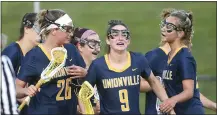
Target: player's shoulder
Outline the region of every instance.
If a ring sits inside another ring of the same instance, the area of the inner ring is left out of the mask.
[[[180,52],[181,55],[180,56],[181,59],[179,60],[183,60],[182,61],[187,59],[187,60],[195,62],[195,60],[189,48],[182,48]]]
[[[139,52],[137,52],[129,51],[131,57],[136,57],[137,58],[143,56],[145,55]]]
[[[155,54],[157,54],[162,50],[159,48],[155,48],[151,50],[146,53],[145,54],[146,59],[147,58],[152,57],[157,55]]]
[[[162,52],[163,51],[160,47],[156,47],[158,48],[155,48],[149,51],[152,52]]]
[[[68,50],[72,50],[73,48],[73,50],[77,48],[72,44],[70,43],[66,43],[68,44],[64,44],[64,48],[66,48]]]
[[[42,51],[40,47],[38,46],[36,46],[34,47],[26,53],[25,57],[30,56],[39,56],[39,58],[42,53]]]
[[[147,60],[144,54],[143,54],[139,52],[134,52],[130,51],[129,54],[130,52],[131,60],[134,61],[138,62],[142,61]]]
[[[18,44],[15,42],[14,42],[10,44],[6,47],[4,49],[2,52],[2,54],[10,52],[18,52],[19,48],[18,50]]]
[[[6,48],[17,47],[18,45],[18,43],[17,42],[13,42],[9,44]]]
[[[74,44],[68,43],[66,44],[64,44],[64,48],[67,50],[67,54],[73,56],[77,56],[79,53],[77,49]]]
[[[160,47],[156,47],[158,48],[155,48],[147,52],[146,54],[160,54],[167,55],[167,53]]]
[[[132,63],[136,63],[140,65],[140,64],[144,63],[143,64],[148,62],[148,61],[144,54],[143,54],[139,52],[134,52],[130,51],[131,59]]]
[[[147,59],[148,60],[154,60],[163,59],[163,60],[168,58],[168,56],[166,52],[166,50],[165,52],[162,48],[158,47],[158,48],[153,49],[149,51],[145,54],[145,56]]]
[[[181,57],[193,57],[191,52],[189,48],[185,47],[180,50],[180,54],[182,54]]]
[[[101,56],[95,59],[95,61],[94,59],[92,63],[95,65],[103,65],[101,64],[105,63],[105,61],[106,55],[102,56]]]

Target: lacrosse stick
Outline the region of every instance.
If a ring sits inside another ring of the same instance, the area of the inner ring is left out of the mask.
[[[52,79],[59,76],[54,76],[65,64],[65,63],[67,56],[67,50],[65,48],[61,47],[56,47],[51,50],[51,55],[52,57],[50,62],[43,72],[41,73],[41,77],[39,81],[37,82],[36,86],[35,86],[37,90],[39,89],[42,84],[48,82]],[[24,106],[30,101],[30,96],[27,96],[20,106],[19,106],[18,110],[21,111]]]
[[[94,111],[92,105],[90,101],[90,99],[94,94],[94,90],[90,83],[86,81],[81,85],[81,88],[79,92],[78,97],[84,108],[84,111],[86,111],[82,114],[94,114]]]
[[[99,101],[100,100],[99,97],[98,91],[96,85],[94,87],[94,99],[95,97],[94,101],[95,103]]]

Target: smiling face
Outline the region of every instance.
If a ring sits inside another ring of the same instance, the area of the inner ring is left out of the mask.
[[[101,42],[98,34],[94,34],[89,36],[82,42],[84,42],[84,46],[81,46],[80,49],[81,55],[88,58],[88,60],[92,60],[91,61],[97,58],[97,57],[100,52],[100,46]]]
[[[106,39],[106,43],[110,46],[110,50],[119,51],[125,51],[130,43],[129,37],[127,36],[129,36],[129,32],[128,32],[127,28],[122,25],[117,25],[111,28],[111,32],[107,40]]]

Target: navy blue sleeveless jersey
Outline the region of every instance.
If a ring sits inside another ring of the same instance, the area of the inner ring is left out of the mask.
[[[165,52],[160,48],[156,48],[146,53],[145,56],[148,61],[149,65],[152,70],[153,73],[161,82],[163,84],[162,78],[161,78],[163,70],[167,64],[168,57],[166,53],[167,52]],[[145,114],[162,114],[159,109],[160,99],[158,98],[157,97],[153,91],[150,91],[146,93],[146,99]]]
[[[46,83],[41,86],[41,90],[33,97],[31,99],[28,109],[28,114],[64,114],[62,115],[76,114],[77,108],[77,98],[74,93],[73,88],[70,84],[72,82],[70,78],[64,73],[60,73],[58,74],[63,77],[54,79]],[[45,69],[49,63],[51,59],[49,55],[47,54],[42,46],[43,45],[38,45],[27,53],[24,59],[25,63],[21,66],[20,72],[18,75],[18,79],[29,83],[33,81],[36,81],[40,79],[40,74],[42,73],[43,69]],[[85,66],[83,59],[73,44],[67,44],[63,46],[67,49],[67,56],[68,54],[65,64],[65,66],[77,65],[83,67]]]
[[[169,97],[175,96],[183,91],[183,87],[182,82],[183,80],[190,79],[194,80],[194,88],[193,97],[190,99],[186,101],[181,103],[177,103],[174,109],[176,113],[176,114],[180,115],[185,114],[204,114],[204,110],[202,104],[200,100],[199,89],[197,88],[196,69],[196,62],[194,58],[191,53],[187,47],[182,47],[178,49],[177,48],[176,54],[174,57],[169,60],[168,59],[168,63],[166,67],[163,71],[163,73],[162,77],[164,82],[165,88]]]
[[[128,61],[127,63],[121,70],[111,66],[108,59],[108,55],[103,56],[94,60],[89,68],[88,73],[86,77],[86,81],[91,82],[89,83],[93,86],[96,84],[98,91],[100,99],[100,114],[140,114],[139,107],[140,82],[140,75],[144,78],[148,78],[150,76],[151,70],[146,59],[144,55],[137,53],[132,52],[128,52],[128,56],[127,57]]]
[[[2,51],[2,55],[7,55],[10,59],[12,63],[15,73],[16,77],[19,71],[20,67],[20,66],[24,57],[22,50],[18,43],[19,42],[14,42],[10,44]]]

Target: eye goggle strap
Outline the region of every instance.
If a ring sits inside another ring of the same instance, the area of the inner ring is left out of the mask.
[[[51,24],[45,29],[48,30],[54,28],[58,28],[64,26],[68,26],[66,25],[74,27],[73,23],[72,23],[72,19],[66,14],[56,20],[55,22],[51,21],[47,18],[44,18]],[[73,24],[71,25],[69,25],[70,22],[71,23]]]

